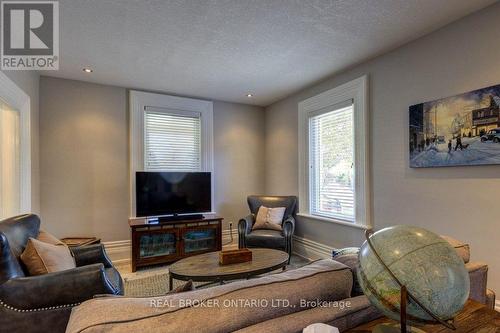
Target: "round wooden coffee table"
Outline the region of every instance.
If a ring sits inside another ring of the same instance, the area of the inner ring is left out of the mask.
[[[243,263],[224,265],[219,265],[219,252],[213,252],[197,255],[182,259],[169,266],[169,290],[172,290],[173,283],[173,279],[183,280],[184,281],[191,280],[199,282],[222,283],[226,281],[238,279],[247,279],[253,276],[258,275],[282,268],[286,267],[289,257],[287,253],[279,250],[259,248],[252,248],[252,261]]]

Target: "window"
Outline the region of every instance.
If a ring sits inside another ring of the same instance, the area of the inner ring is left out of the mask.
[[[19,112],[13,109],[5,103],[0,100],[0,191],[0,219],[20,214],[20,204],[21,200],[20,195],[20,133],[20,117]]]
[[[130,210],[130,216],[134,217],[136,212],[135,201],[135,172],[140,171],[179,171],[192,172],[196,171],[211,172],[213,177],[213,103],[209,101],[137,91],[130,91],[129,95],[130,115]]]
[[[146,107],[144,126],[145,137],[144,141],[145,157],[145,162],[144,169],[149,170],[180,171],[201,171],[201,117],[200,113],[174,113],[167,110],[163,112]]]
[[[310,211],[314,215],[337,218],[353,222],[355,218],[354,206],[355,202],[354,176],[354,141],[353,106],[351,105],[309,117],[309,151],[310,185]]]
[[[23,213],[31,212],[31,159],[30,136],[30,98],[2,72],[0,72],[0,219],[2,219]]]
[[[369,184],[368,179],[368,152],[367,137],[368,131],[367,100],[366,96],[367,86],[367,77],[362,77],[299,103],[299,174],[300,216],[324,221],[335,222],[365,228],[370,226]]]

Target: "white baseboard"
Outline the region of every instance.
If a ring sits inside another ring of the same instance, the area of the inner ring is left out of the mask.
[[[496,300],[495,303],[495,310],[499,312],[500,312],[500,300]]]
[[[305,258],[312,260],[327,258],[331,258],[333,248],[321,243],[297,236],[294,236],[293,251],[296,254]],[[107,253],[113,263],[122,263],[130,261],[131,257],[131,240],[121,240],[119,241],[103,242]],[[231,240],[231,234],[229,230],[222,230],[222,243],[225,245],[238,245],[238,233],[237,229],[232,229],[232,243]],[[498,300],[497,302],[497,308],[499,305]]]
[[[331,258],[332,256],[332,252],[333,248],[321,243],[310,240],[309,239],[297,236],[293,236],[294,238],[293,249],[293,253],[308,259],[313,260]]]
[[[106,252],[114,264],[129,262],[131,259],[131,240],[121,240],[118,241],[103,242]]]

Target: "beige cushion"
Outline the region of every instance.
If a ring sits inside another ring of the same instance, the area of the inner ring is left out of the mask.
[[[469,244],[465,243],[448,236],[440,236],[444,239],[453,247],[454,247],[458,255],[463,259],[464,263],[468,263],[470,260],[470,248]]]
[[[261,206],[258,211],[256,219],[252,229],[269,229],[281,231],[282,229],[282,224],[283,218],[286,208],[284,207],[269,208],[264,206]]]
[[[41,229],[40,229],[38,237],[36,239],[42,242],[54,245],[64,245],[64,243],[59,240],[59,239],[47,232]]]
[[[43,242],[33,238],[29,238],[27,245],[21,256],[22,261],[28,270],[30,275],[40,275],[74,268],[76,267],[75,262],[68,247],[64,245],[55,245]]]
[[[192,280],[188,280],[187,282],[178,286],[174,289],[167,292],[165,295],[167,295],[191,291],[195,290],[195,287]]]

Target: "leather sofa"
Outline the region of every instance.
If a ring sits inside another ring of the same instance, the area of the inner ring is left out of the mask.
[[[39,216],[28,214],[7,219],[0,222],[0,332],[21,332],[25,333],[40,332],[64,332],[73,307],[99,294],[123,295],[123,283],[120,275],[107,256],[101,244],[75,248],[72,251],[77,267],[73,269],[36,276],[29,276],[26,269],[21,261],[20,257],[26,246],[29,238],[35,238],[39,235],[40,221]]]
[[[240,220],[238,225],[239,243],[239,248],[251,247],[270,248],[283,250],[291,256],[293,235],[295,230],[295,221],[294,216],[296,212],[297,202],[297,197],[293,196],[248,196],[247,201],[251,214]],[[261,206],[272,208],[277,207],[286,207],[282,224],[282,231],[263,229],[252,230],[258,211]]]

